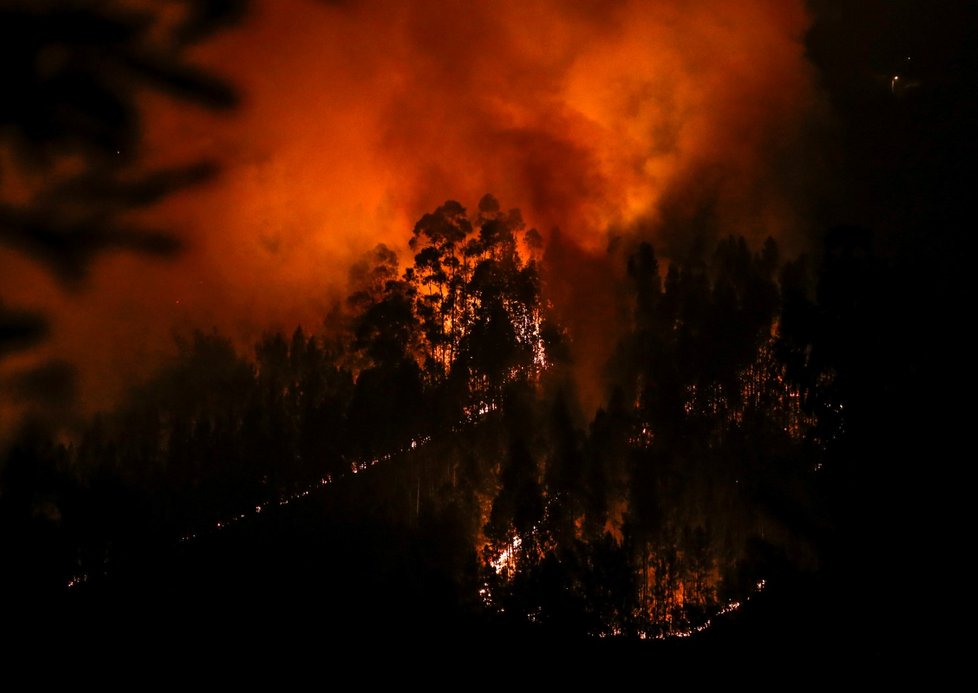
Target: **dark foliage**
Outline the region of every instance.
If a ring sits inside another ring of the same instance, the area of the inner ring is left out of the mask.
[[[850,261],[828,252],[817,291],[795,263],[781,269],[773,240],[755,253],[740,238],[721,241],[709,262],[672,263],[664,283],[653,247],[643,242],[624,255],[632,317],[609,368],[609,403],[592,418],[577,408],[571,371],[560,364],[568,348],[552,349],[546,331],[561,332],[541,294],[533,239],[519,242],[520,216],[486,195],[472,218],[460,204],[450,201],[417,224],[414,263],[401,274],[394,253],[379,246],[351,270],[351,296],[323,336],[268,334],[245,359],[221,335],[198,333],[178,343],[180,356],[115,413],[100,417],[76,443],[56,446],[38,431],[16,445],[5,465],[0,498],[7,528],[19,539],[6,549],[15,558],[9,579],[40,594],[58,593],[73,579],[86,594],[116,594],[141,580],[174,581],[178,594],[193,593],[196,578],[170,573],[198,563],[201,584],[240,568],[241,554],[223,567],[191,548],[200,542],[220,548],[226,532],[262,547],[267,530],[296,541],[314,531],[336,538],[345,522],[391,533],[390,555],[374,556],[408,593],[438,600],[442,612],[529,633],[648,634],[679,632],[703,622],[730,600],[749,596],[771,568],[756,549],[781,555],[793,571],[817,565],[817,544],[825,522],[816,476],[841,432],[838,410],[847,393],[830,340],[842,312],[832,283],[855,280]],[[328,585],[349,570],[360,594],[375,583],[317,538],[311,569]],[[356,488],[372,489],[319,529],[291,527],[307,511],[291,510],[292,504],[338,503]],[[42,560],[27,560],[22,538],[28,535]],[[432,585],[453,597],[450,605],[433,596]],[[153,561],[177,562],[159,573]],[[57,386],[55,372],[37,379]],[[22,322],[25,335],[42,327]]]

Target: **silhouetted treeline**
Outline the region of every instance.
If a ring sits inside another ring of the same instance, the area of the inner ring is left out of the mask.
[[[361,481],[352,475],[369,469],[370,501],[344,507],[350,524],[366,519],[401,536],[424,536],[419,549],[430,565],[398,564],[409,580],[441,579],[457,595],[470,595],[463,608],[504,626],[570,633],[653,635],[692,628],[779,571],[814,569],[826,520],[817,481],[843,433],[847,366],[833,345],[842,329],[832,282],[851,281],[835,252],[827,255],[818,279],[806,258],[783,263],[773,240],[754,250],[741,238],[723,239],[711,255],[662,267],[651,244],[636,242],[620,252],[630,320],[606,370],[607,402],[593,417],[580,410],[572,378],[573,336],[555,322],[540,278],[543,244],[539,234],[487,194],[473,213],[450,201],[417,222],[412,239],[413,261],[402,270],[394,252],[379,245],[351,270],[349,299],[332,309],[322,333],[267,334],[247,356],[217,333],[198,332],[178,343],[178,356],[115,411],[101,415],[75,440],[61,444],[29,426],[11,448],[0,475],[6,576],[17,589],[55,591],[82,579],[86,588],[140,571],[152,555],[169,555],[180,537],[199,537],[245,514],[258,528],[261,510],[330,479],[344,483],[302,502],[323,503]]]

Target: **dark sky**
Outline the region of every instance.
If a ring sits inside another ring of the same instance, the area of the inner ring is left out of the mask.
[[[884,241],[889,233],[898,241],[916,224],[956,224],[967,201],[968,180],[974,174],[974,128],[978,99],[975,88],[978,65],[975,48],[978,31],[978,2],[933,3],[904,1],[851,3],[812,1],[817,19],[808,37],[809,53],[819,72],[819,79],[838,127],[833,144],[837,152],[833,175],[838,179],[833,200],[840,205],[834,216],[878,229]]]

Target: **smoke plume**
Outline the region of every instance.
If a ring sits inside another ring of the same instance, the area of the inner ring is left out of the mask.
[[[471,207],[489,191],[547,235],[557,226],[569,248],[561,272],[574,273],[573,257],[600,257],[613,234],[641,234],[667,255],[689,253],[693,237],[731,233],[782,238],[801,226],[811,167],[809,130],[818,105],[803,40],[809,21],[802,0],[607,1],[510,0],[494,2],[419,0],[413,2],[268,0],[258,3],[242,25],[197,48],[197,61],[239,87],[243,106],[232,115],[213,115],[154,96],[145,100],[146,159],[159,166],[203,159],[220,162],[223,172],[216,180],[172,196],[148,213],[155,225],[175,229],[189,249],[177,262],[164,262],[118,254],[99,260],[84,291],[69,294],[25,259],[3,250],[0,292],[9,304],[43,308],[51,317],[51,339],[30,358],[68,360],[80,365],[78,388],[89,407],[104,406],[132,379],[147,373],[169,348],[171,331],[213,325],[245,344],[265,329],[303,324],[314,330],[343,286],[351,261],[380,241],[403,251],[416,218],[451,197]],[[610,305],[609,277],[595,261],[558,294],[563,313],[572,312],[582,296],[591,295],[583,310]],[[585,363],[598,364],[612,330],[601,330],[604,316],[593,315],[575,322],[605,336],[575,335]]]

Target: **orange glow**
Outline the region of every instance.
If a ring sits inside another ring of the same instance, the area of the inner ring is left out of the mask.
[[[176,265],[115,256],[100,261],[85,294],[65,296],[24,259],[3,257],[0,293],[8,301],[47,306],[54,317],[54,336],[44,352],[81,363],[81,391],[89,407],[100,406],[157,363],[174,327],[215,326],[246,346],[265,329],[303,324],[316,330],[332,299],[342,292],[351,260],[380,241],[404,251],[414,220],[450,197],[471,206],[487,191],[523,211],[528,223],[545,233],[559,225],[566,240],[589,252],[604,250],[610,230],[635,228],[659,238],[662,223],[681,229],[706,206],[715,211],[721,232],[781,235],[796,219],[798,195],[782,181],[799,179],[801,142],[816,101],[801,39],[809,23],[802,0],[631,1],[567,3],[548,0],[493,2],[313,2],[309,0],[265,0],[243,24],[200,49],[199,60],[237,83],[244,96],[243,109],[227,118],[158,100],[147,102],[148,159],[167,164],[207,157],[223,162],[224,174],[217,182],[173,197],[152,212],[156,223],[178,229],[191,248]],[[579,362],[604,362],[599,354]]]

